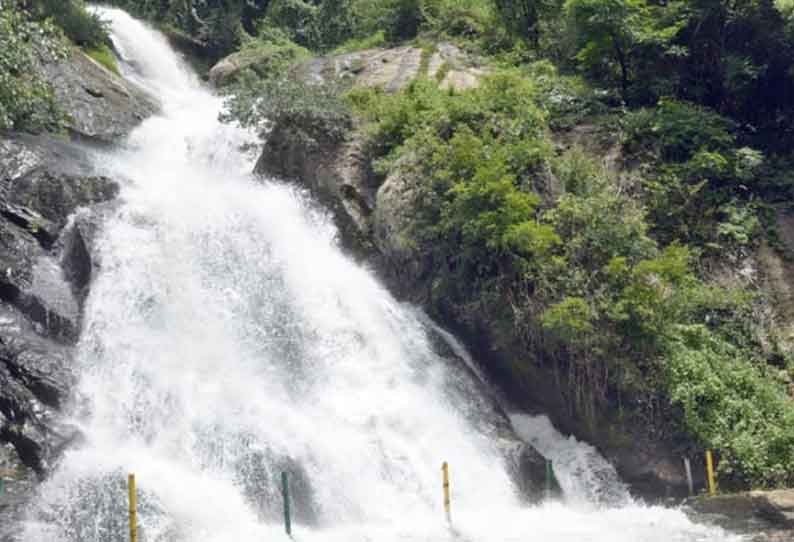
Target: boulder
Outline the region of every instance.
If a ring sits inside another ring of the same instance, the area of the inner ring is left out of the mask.
[[[375,194],[369,163],[362,148],[363,138],[353,133],[349,140],[340,142],[334,141],[321,142],[317,145],[308,146],[302,139],[294,137],[294,127],[276,125],[269,134],[264,151],[256,165],[255,172],[263,176],[273,176],[305,186],[325,205],[332,211],[343,244],[357,256],[364,257],[375,250],[371,237],[370,219],[374,204]]]
[[[209,82],[213,87],[218,88],[229,82],[239,71],[245,67],[238,60],[235,55],[231,55],[222,59],[211,68],[209,72]]]
[[[36,60],[36,68],[53,89],[57,103],[67,115],[67,128],[74,136],[104,143],[112,143],[118,141],[127,135],[145,119],[155,113],[159,108],[158,101],[141,88],[111,72],[76,48],[72,48],[65,60],[56,60],[42,53],[38,54]]]
[[[429,255],[422,251],[415,241],[411,230],[418,200],[422,196],[419,190],[421,179],[415,169],[417,165],[409,158],[401,161],[378,189],[372,222],[373,237],[380,256],[378,266],[392,288],[401,297],[410,299],[417,302],[425,301],[429,293],[423,290],[422,286],[430,282],[430,276],[433,262]]]

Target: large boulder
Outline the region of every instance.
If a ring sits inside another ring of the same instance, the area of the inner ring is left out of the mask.
[[[58,105],[67,115],[67,127],[72,134],[80,138],[106,143],[113,143],[123,138],[144,120],[159,109],[158,101],[141,88],[113,73],[76,48],[72,48],[65,60],[58,60],[42,53],[36,56],[36,68],[53,89]]]

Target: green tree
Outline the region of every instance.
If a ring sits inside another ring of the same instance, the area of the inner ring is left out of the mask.
[[[508,29],[524,38],[529,39],[531,43],[537,46],[539,38],[539,23],[542,0],[493,0],[502,19],[505,25]]]

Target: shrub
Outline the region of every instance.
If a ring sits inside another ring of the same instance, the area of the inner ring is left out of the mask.
[[[60,57],[65,56],[66,52],[62,42],[63,38],[58,29],[48,22],[33,22],[28,16],[28,12],[22,10],[15,0],[0,5],[0,92],[0,130],[23,130],[27,131],[56,130],[61,126],[63,120],[55,102],[51,88],[33,69],[33,47],[38,48],[39,54]]]
[[[263,25],[270,26],[286,33],[291,40],[305,47],[315,47],[321,42],[318,34],[317,21],[319,9],[314,5],[301,0],[274,0],[269,5]]]
[[[736,142],[732,130],[734,126],[731,121],[705,108],[673,100],[661,100],[656,108],[651,110],[640,110],[627,115],[624,128],[625,134],[624,147],[630,152],[650,150],[658,154],[663,160],[684,163],[701,150],[724,152],[731,150]]]
[[[350,117],[347,105],[340,97],[339,89],[329,84],[311,85],[286,75],[267,79],[258,78],[251,70],[245,70],[236,83],[230,88],[226,104],[227,112],[222,115],[222,120],[238,122],[242,126],[256,128],[264,139],[272,126],[289,127],[302,144],[309,145],[338,141],[346,134],[349,127]]]
[[[786,393],[785,386],[772,375],[763,360],[757,359],[752,350],[738,348],[703,325],[694,324],[675,328],[666,344],[665,375],[672,402],[681,409],[684,425],[703,445],[720,451],[719,470],[730,477],[737,478],[745,485],[780,487],[790,486],[794,481],[794,402]]]
[[[288,39],[283,32],[273,28],[268,28],[260,32],[257,38],[249,40],[242,46],[237,55],[241,57],[243,63],[259,77],[265,79],[281,77],[294,65],[310,56],[309,51]]]

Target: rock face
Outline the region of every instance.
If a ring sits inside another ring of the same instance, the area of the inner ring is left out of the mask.
[[[395,92],[417,77],[424,69],[427,76],[437,80],[443,89],[452,87],[463,90],[477,86],[480,79],[486,72],[454,45],[443,43],[436,46],[432,53],[428,53],[419,48],[410,46],[387,49],[369,49],[338,55],[314,58],[298,65],[295,69],[295,76],[308,82],[319,82],[331,80],[343,80],[359,87],[380,87],[389,92]],[[212,67],[209,73],[210,83],[217,88],[228,84],[242,69],[268,64],[267,51],[249,51],[243,50],[223,58]]]
[[[94,265],[91,255],[91,225],[97,215],[91,206],[114,199],[118,192],[117,183],[94,174],[87,156],[75,145],[45,135],[7,134],[0,137],[0,450],[4,450],[0,468],[15,467],[23,478],[44,476],[65,446],[78,437],[78,432],[60,419],[59,412],[68,399],[74,376],[71,370],[72,347],[79,335],[82,306]],[[0,524],[6,506],[13,511],[23,492],[19,484],[14,481],[15,494],[0,499]]]
[[[105,143],[112,143],[125,136],[143,120],[158,110],[159,106],[157,100],[133,84],[112,73],[79,50],[74,47],[66,60],[58,61],[40,54],[37,59],[37,69],[52,87],[59,105],[68,115],[67,127],[74,136]]]
[[[317,198],[332,210],[343,241],[354,254],[360,257],[379,256],[373,260],[384,269],[399,272],[400,280],[392,280],[392,286],[399,287],[406,275],[414,279],[425,271],[421,258],[412,251],[404,229],[407,225],[405,218],[410,212],[413,180],[409,175],[394,175],[379,185],[371,170],[371,161],[363,145],[364,135],[354,129],[345,141],[328,141],[311,148],[294,135],[296,127],[276,125],[270,133],[255,170],[258,174],[294,180],[309,188]],[[453,87],[462,90],[475,86],[486,72],[454,45],[440,43],[431,54],[415,47],[365,50],[341,55],[315,58],[301,64],[295,70],[294,76],[310,84],[322,84],[332,81],[346,83],[355,87],[379,87],[388,92],[397,92],[425,71],[426,76],[437,79],[442,87]],[[230,67],[223,61],[216,66],[220,73]]]

